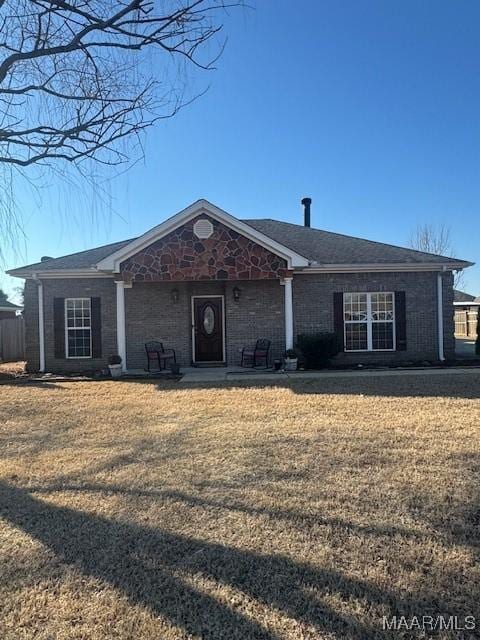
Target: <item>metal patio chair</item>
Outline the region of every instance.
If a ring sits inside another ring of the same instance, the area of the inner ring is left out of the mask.
[[[147,368],[150,372],[150,367],[152,362],[157,362],[159,370],[165,369],[168,360],[173,360],[176,364],[176,354],[174,349],[165,349],[162,342],[158,341],[150,341],[144,344],[147,356]]]
[[[258,362],[263,360],[265,363],[265,368],[268,368],[268,360],[271,341],[267,339],[263,338],[257,340],[253,348],[249,347],[245,347],[242,349],[241,364],[242,368],[244,366],[246,361],[251,361],[252,368],[256,367]]]

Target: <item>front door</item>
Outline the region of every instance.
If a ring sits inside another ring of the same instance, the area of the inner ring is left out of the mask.
[[[223,296],[196,296],[192,298],[193,332],[193,362],[224,362],[224,300]]]

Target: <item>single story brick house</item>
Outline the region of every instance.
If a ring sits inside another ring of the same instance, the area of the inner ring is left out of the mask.
[[[296,334],[335,330],[343,349],[336,359],[346,363],[396,362],[425,360],[436,361],[454,357],[453,271],[472,265],[468,262],[310,228],[310,198],[304,198],[304,224],[299,225],[268,219],[241,220],[201,199],[139,237],[58,258],[45,258],[41,262],[8,271],[10,275],[26,279],[25,298],[26,346],[29,370],[71,371],[103,369],[110,354],[120,354],[125,371],[146,368],[145,341],[161,340],[167,348],[175,348],[180,364],[239,364],[241,349],[261,337],[271,340],[273,359],[295,344]]]
[[[15,318],[18,314],[18,313],[22,311],[22,307],[14,304],[9,301],[4,297],[0,297],[0,320],[4,319],[8,319]]]

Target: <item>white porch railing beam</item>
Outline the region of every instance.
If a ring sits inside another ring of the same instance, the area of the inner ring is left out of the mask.
[[[293,277],[284,277],[285,297],[284,295],[285,303],[285,346],[287,350],[293,348],[293,307],[292,284]]]

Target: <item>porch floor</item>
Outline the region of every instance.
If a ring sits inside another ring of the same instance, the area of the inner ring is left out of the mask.
[[[218,381],[230,379],[234,379],[237,375],[239,380],[247,375],[250,377],[256,377],[263,374],[269,377],[279,374],[272,369],[257,368],[257,369],[235,366],[228,366],[222,367],[216,366],[214,367],[181,367],[182,382],[199,382]],[[128,369],[127,375],[146,377],[150,376],[144,369]],[[170,369],[163,372],[152,372],[153,376],[171,375]]]

